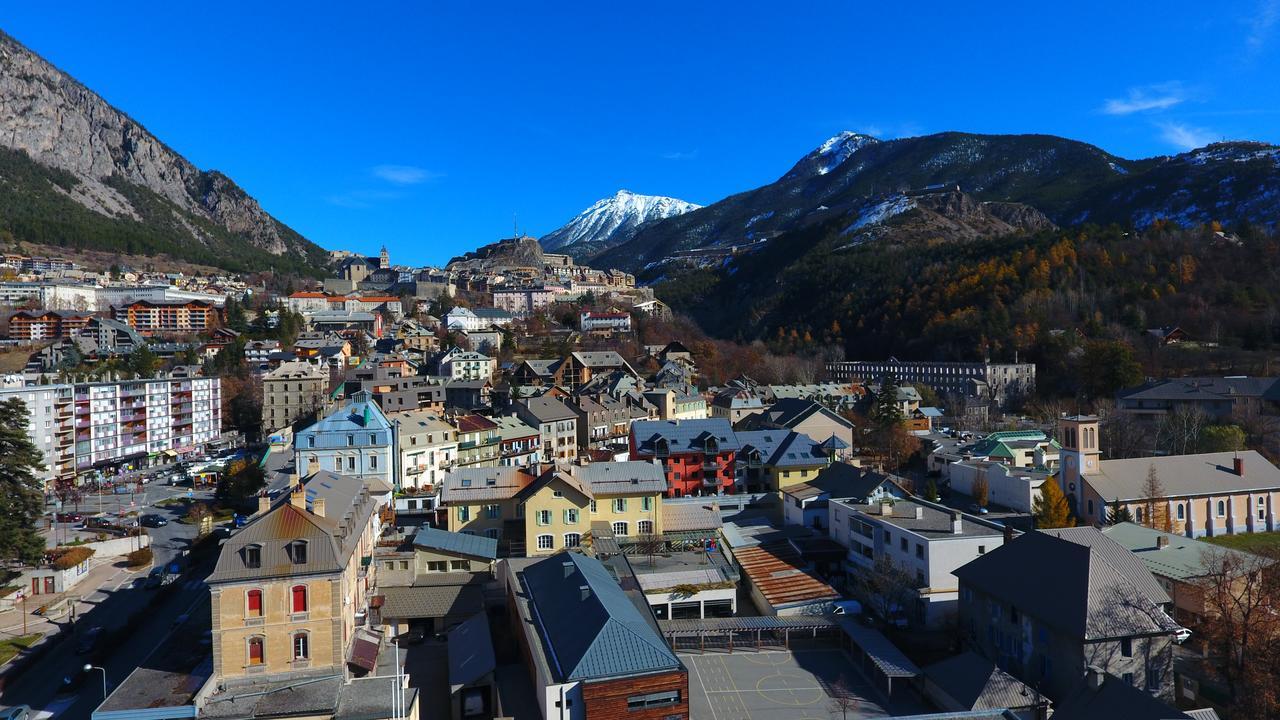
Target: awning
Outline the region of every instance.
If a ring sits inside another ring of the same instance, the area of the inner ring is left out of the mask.
[[[917,678],[921,673],[920,669],[899,649],[887,638],[877,630],[862,625],[850,616],[841,614],[837,621],[845,633],[886,678]]]
[[[369,671],[376,670],[380,644],[379,639],[375,636],[358,633],[353,639],[349,663]]]
[[[174,450],[170,449],[166,449],[161,453],[165,456],[170,457],[177,457],[178,453]]]

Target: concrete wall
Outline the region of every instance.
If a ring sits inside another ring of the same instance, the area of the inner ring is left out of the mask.
[[[969,463],[961,462],[945,465],[944,474],[950,481],[952,489],[967,495],[972,495],[973,482],[980,477],[986,477],[989,490],[989,502],[1003,506],[1019,512],[1031,512],[1034,499],[1039,496],[1040,488],[1045,480],[1019,474],[1017,469],[1011,469],[1001,463]]]

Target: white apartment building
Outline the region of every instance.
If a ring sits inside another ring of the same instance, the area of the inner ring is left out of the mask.
[[[909,622],[936,628],[958,613],[959,585],[952,571],[1005,543],[1005,527],[920,499],[885,499],[871,504],[832,499],[829,503],[829,536],[847,549],[846,572],[850,586],[856,586],[857,574],[873,572],[877,559],[886,558],[905,573],[905,580],[913,586],[908,590],[912,601],[902,603],[903,614]]]
[[[79,472],[101,467],[140,463],[161,459],[173,459],[197,453],[221,435],[221,394],[220,379],[216,377],[197,377],[75,384],[73,396],[75,470]]]
[[[62,477],[73,476],[74,458],[71,433],[73,421],[71,412],[72,386],[65,384],[0,388],[0,403],[19,398],[26,406],[28,417],[28,435],[40,452],[45,469],[37,474],[46,482]]]
[[[456,428],[440,418],[436,412],[422,409],[388,413],[387,418],[395,429],[399,458],[397,487],[412,489],[417,489],[427,486],[438,486],[457,461],[458,435]]]
[[[440,374],[455,380],[487,380],[491,378],[496,369],[496,359],[473,351],[464,351],[456,348],[445,355],[440,362]]]

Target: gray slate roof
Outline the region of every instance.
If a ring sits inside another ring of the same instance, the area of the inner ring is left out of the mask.
[[[475,584],[462,585],[418,586],[393,586],[380,589],[384,602],[381,611],[383,617],[394,619],[436,618],[464,616],[483,606],[483,589]]]
[[[1099,464],[1099,472],[1085,476],[1086,480],[1102,498],[1109,502],[1118,499],[1123,501],[1144,499],[1144,488],[1150,467],[1154,466],[1166,497],[1175,497],[1235,493],[1266,490],[1280,490],[1280,471],[1255,450],[1125,459],[1102,460]],[[1236,475],[1232,461],[1238,456],[1244,461],[1244,475]]]
[[[413,544],[423,548],[490,560],[496,559],[498,540],[482,536],[459,533],[424,526],[414,535]]]
[[[971,651],[951,657],[924,668],[924,673],[951,698],[967,709],[1017,709],[1034,706],[1037,696],[1034,690],[999,668],[991,661]]]
[[[1108,564],[1115,568],[1156,604],[1163,604],[1171,602],[1171,598],[1137,555],[1101,531],[1091,526],[1043,530],[1042,532],[1086,546],[1099,553]]]
[[[549,654],[560,681],[583,680],[679,670],[683,666],[660,634],[651,617],[645,617],[616,582],[606,567],[598,560],[576,553],[562,552],[526,567],[521,574],[542,631],[542,640],[554,651]]]
[[[1100,688],[1096,690],[1089,688],[1087,683],[1081,683],[1073,693],[1055,703],[1053,718],[1057,720],[1098,720],[1102,718],[1122,718],[1126,720],[1189,720],[1187,715],[1162,702],[1143,690],[1133,686],[1112,675],[1106,675]]]
[[[705,452],[707,438],[716,438],[720,452],[740,449],[741,445],[729,421],[723,418],[707,418],[707,419],[672,421],[638,421],[631,425],[637,451],[643,454],[653,454],[658,438],[666,438],[672,453],[692,452],[701,453]]]
[[[460,688],[475,682],[496,669],[496,661],[487,616],[482,610],[448,632],[448,672],[449,682],[455,692]]]
[[[486,467],[484,468],[461,468],[451,471],[445,478],[441,491],[441,501],[445,503],[463,503],[506,499],[514,496],[522,489],[534,481],[535,477],[523,468],[513,467]]]
[[[570,466],[569,471],[586,485],[594,496],[606,496],[626,494],[655,493],[665,492],[667,488],[665,477],[661,467],[650,462],[637,461],[591,463],[584,466]]]

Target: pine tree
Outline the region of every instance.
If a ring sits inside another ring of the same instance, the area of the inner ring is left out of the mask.
[[[27,434],[29,419],[26,403],[15,398],[0,403],[0,558],[31,563],[38,562],[45,550],[45,541],[36,527],[43,511],[44,499],[41,482],[36,474],[44,468],[40,453]]]
[[[1042,483],[1040,495],[1034,499],[1032,508],[1036,529],[1048,529],[1070,527],[1075,525],[1065,496],[1055,480],[1051,478]]]
[[[1128,522],[1132,523],[1134,520],[1129,510],[1127,505],[1121,505],[1117,498],[1112,503],[1105,522],[1112,525],[1124,522]]]
[[[871,418],[877,429],[888,429],[901,423],[902,417],[897,402],[899,383],[894,373],[887,373],[882,377],[878,394],[871,412]]]
[[[939,498],[937,486],[935,481],[933,478],[929,478],[926,484],[925,491],[926,500],[937,501]]]

